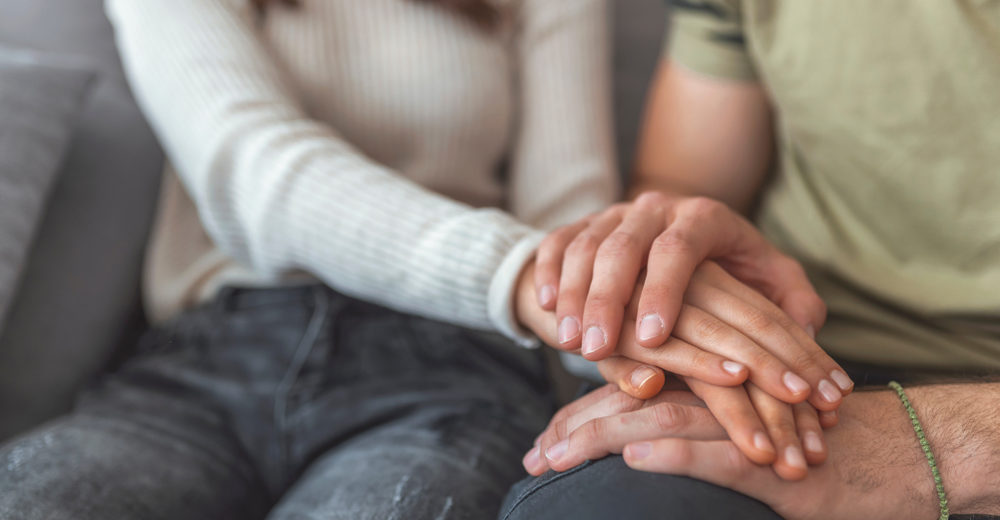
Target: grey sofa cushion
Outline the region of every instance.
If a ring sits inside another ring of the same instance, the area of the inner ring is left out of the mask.
[[[614,87],[616,119],[616,132],[620,169],[627,179],[631,171],[633,158],[648,86],[660,57],[667,21],[668,11],[663,0],[613,0],[614,33]]]
[[[49,190],[72,134],[73,125],[93,78],[93,72],[66,64],[58,58],[28,51],[0,46],[0,166],[0,331],[8,309]]]
[[[126,86],[110,25],[103,12],[103,0],[0,0],[0,42],[72,55],[99,73],[85,106],[49,200],[0,341],[0,439],[69,409],[76,393],[106,367],[121,345],[131,345],[141,322],[138,290],[145,242],[152,219],[163,161],[160,149]]]

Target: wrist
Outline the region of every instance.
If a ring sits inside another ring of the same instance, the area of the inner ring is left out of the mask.
[[[952,514],[1000,514],[1000,495],[996,487],[996,479],[1000,472],[1000,448],[995,413],[990,413],[1000,405],[1000,386],[985,384],[941,385],[916,387],[907,390],[924,422],[925,433],[936,457]]]

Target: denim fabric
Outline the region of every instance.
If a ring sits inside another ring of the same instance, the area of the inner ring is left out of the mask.
[[[514,487],[508,496],[499,516],[500,520],[559,520],[571,518],[575,520],[622,519],[692,520],[697,519],[728,520],[782,520],[779,516],[763,503],[734,491],[691,478],[636,471],[628,467],[620,456],[611,456],[595,461],[589,462],[563,473],[548,472],[540,477],[525,479]]]
[[[135,358],[84,396],[74,412],[0,448],[0,518],[21,519],[347,519],[477,519],[494,517],[508,488],[523,475],[519,460],[552,413],[543,361],[538,353],[520,349],[501,337],[417,318],[351,299],[320,286],[295,288],[225,291],[216,302],[183,315],[165,327],[148,334]]]
[[[577,520],[630,519],[683,520],[709,519],[716,520],[782,520],[780,516],[762,502],[732,490],[688,477],[641,472],[628,467],[621,456],[614,455],[588,462],[562,473],[550,471],[538,477],[527,477],[513,487],[505,500],[499,516],[499,520],[560,520],[570,518]],[[876,367],[851,366],[850,373],[853,380],[865,386],[882,386],[894,378],[905,383],[913,378],[912,374],[900,373],[893,374]],[[951,520],[1000,520],[997,515],[950,515]],[[581,385],[577,398],[596,388],[592,383]]]

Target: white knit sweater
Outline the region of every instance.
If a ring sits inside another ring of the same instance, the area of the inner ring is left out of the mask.
[[[519,271],[532,256],[543,230],[578,218],[610,203],[618,195],[610,132],[608,45],[604,0],[496,0],[504,13],[503,24],[491,33],[440,7],[406,0],[303,0],[301,9],[274,7],[261,19],[246,0],[106,0],[130,82],[170,160],[147,266],[147,306],[155,322],[210,296],[223,284],[270,285],[313,276],[346,294],[408,312],[476,328],[493,328],[528,344],[512,315],[512,294]]]

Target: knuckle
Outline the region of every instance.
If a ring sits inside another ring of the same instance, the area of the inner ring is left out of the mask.
[[[619,392],[613,397],[611,402],[613,413],[624,413],[633,411],[639,409],[644,402],[624,392]]]
[[[694,238],[691,232],[683,226],[676,225],[672,225],[667,231],[661,234],[655,239],[651,248],[651,252],[655,254],[661,254],[665,253],[676,254],[685,254],[694,252]]]
[[[749,332],[754,335],[766,335],[776,331],[776,328],[781,327],[774,320],[773,316],[754,308],[745,310],[744,317],[744,321]]]
[[[605,239],[598,249],[598,255],[603,257],[620,258],[627,257],[632,253],[637,252],[639,248],[639,239],[634,234],[623,231],[615,231]]]
[[[602,241],[597,235],[592,232],[584,232],[579,234],[572,240],[567,248],[567,252],[574,255],[593,255],[597,250],[599,248]]]
[[[600,418],[589,421],[573,432],[572,437],[571,445],[576,444],[585,448],[606,438],[608,430],[606,422]]]
[[[697,334],[703,341],[714,344],[723,340],[728,336],[729,328],[721,321],[709,316],[704,316],[697,319],[695,326],[695,330]]]
[[[652,413],[655,426],[661,431],[666,432],[672,432],[685,425],[689,422],[689,418],[685,408],[681,406],[671,403],[662,403],[652,407]]]
[[[725,205],[717,200],[708,197],[700,196],[696,196],[685,200],[683,211],[697,220],[710,219],[721,212],[725,210]]]
[[[668,203],[668,199],[666,195],[658,191],[646,191],[639,195],[634,201],[634,205],[641,210],[658,210]]]

